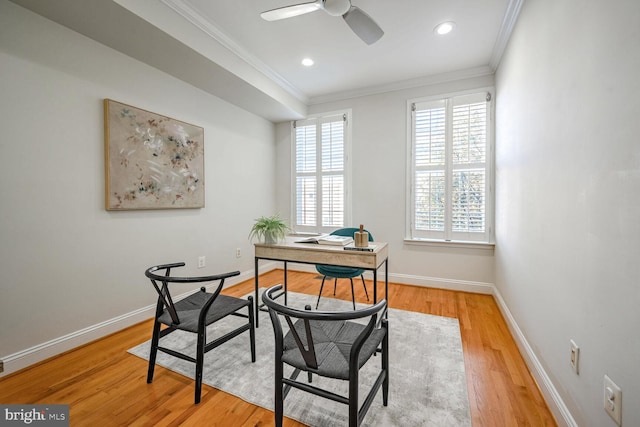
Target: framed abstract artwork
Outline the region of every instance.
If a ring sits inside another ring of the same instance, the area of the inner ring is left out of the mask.
[[[204,184],[204,129],[200,127],[108,99],[104,99],[105,150],[105,206],[107,210],[169,209],[178,208],[204,208],[205,189]]]

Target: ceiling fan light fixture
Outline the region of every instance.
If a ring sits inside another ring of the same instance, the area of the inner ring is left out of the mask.
[[[351,6],[350,0],[323,0],[323,6],[324,10],[331,16],[341,16],[348,12]]]
[[[440,36],[448,34],[454,30],[455,26],[455,22],[451,21],[447,21],[449,22],[444,22],[439,24],[434,28],[434,32],[435,34]]]
[[[261,13],[262,20],[270,21],[275,21],[289,18],[313,12],[322,8],[322,0],[317,0],[311,2],[303,3],[290,6],[282,7],[266,11]]]
[[[366,13],[357,7],[351,5],[351,0],[315,0],[291,5],[269,10],[261,13],[261,17],[268,21],[275,21],[306,14],[321,9],[331,16],[342,18],[356,35],[368,45],[373,44],[383,36],[384,32],[376,22]]]

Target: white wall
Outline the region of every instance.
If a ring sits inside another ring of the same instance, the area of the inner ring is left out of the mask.
[[[353,227],[363,223],[371,232],[376,240],[388,242],[390,279],[396,282],[486,292],[490,292],[494,279],[493,248],[476,249],[426,246],[405,244],[407,145],[407,100],[417,98],[489,86],[493,86],[493,76],[487,75],[468,79],[431,85],[415,89],[399,90],[329,103],[310,106],[310,114],[347,109],[351,109],[352,113]],[[277,204],[279,211],[288,216],[291,209],[291,140],[289,123],[277,124]]]
[[[5,371],[24,365],[15,354],[24,355],[24,362],[33,361],[28,354],[42,345],[154,304],[154,293],[143,271],[156,263],[186,261],[185,273],[211,274],[238,269],[250,276],[253,272],[252,247],[247,238],[254,217],[274,211],[275,151],[273,124],[4,0],[0,0],[0,273],[0,358],[5,360]],[[206,205],[205,209],[111,212],[104,210],[103,98],[109,98],[201,126],[205,128],[205,161]],[[206,269],[194,269],[199,255],[206,255]],[[235,259],[236,248],[241,248],[244,257]],[[105,326],[93,335],[110,331]],[[82,337],[69,343],[77,345],[83,341]]]
[[[525,2],[506,53],[496,75],[497,101],[497,200],[496,285],[529,345],[572,415],[563,417],[562,423],[602,427],[616,425],[603,410],[603,377],[606,373],[623,389],[623,426],[640,426],[640,332],[640,261],[640,201],[638,197],[640,186],[640,3],[636,0],[601,1],[597,0],[540,0]],[[579,376],[573,373],[569,364],[571,338],[581,347]]]
[[[290,214],[290,125],[274,125],[154,69],[33,14],[5,0],[0,0],[0,223],[0,359],[15,356],[121,316],[118,327],[137,318],[129,315],[153,304],[154,295],[142,272],[151,264],[181,260],[188,262],[188,274],[236,269],[252,275],[252,249],[246,237],[254,217],[277,212]],[[640,384],[639,285],[640,202],[636,196],[640,182],[640,85],[637,76],[640,65],[640,4],[635,0],[617,1],[542,0],[526,2],[497,75],[497,215],[495,265],[493,251],[404,245],[406,162],[406,99],[492,85],[489,76],[311,106],[310,113],[349,108],[353,111],[354,224],[364,223],[379,240],[389,241],[391,279],[401,282],[480,290],[494,282],[524,337],[570,414],[555,414],[581,426],[614,426],[602,409],[602,377],[606,373],[624,389],[623,426],[640,425]],[[105,212],[102,98],[110,98],[205,127],[206,208],[200,210]],[[570,338],[581,346],[580,376],[573,374],[568,364]],[[195,270],[197,256],[207,255],[207,269]],[[236,246],[242,249],[243,258],[235,259]]]

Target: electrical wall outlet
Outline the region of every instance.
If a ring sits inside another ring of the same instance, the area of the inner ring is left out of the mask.
[[[241,256],[241,250],[242,249],[238,248],[236,250],[236,258],[240,258]]]
[[[204,268],[206,264],[205,256],[199,256],[198,259],[198,268]]]
[[[3,361],[0,360],[0,373],[4,372],[4,365]]]
[[[604,409],[615,422],[621,427],[621,418],[622,392],[620,388],[606,375],[604,377]]]
[[[571,349],[570,358],[570,364],[576,374],[579,374],[579,355],[580,349],[578,345],[572,340],[570,340],[570,351]]]

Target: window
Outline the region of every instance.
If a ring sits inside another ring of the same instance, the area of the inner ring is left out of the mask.
[[[491,158],[492,149],[491,120],[491,93],[483,92],[474,94],[455,96],[441,99],[410,102],[411,116],[410,163],[411,176],[410,181],[410,238],[449,241],[467,241],[490,242],[492,238],[492,183]]]
[[[294,176],[293,182],[294,188],[293,206],[295,223],[294,227],[296,232],[330,232],[345,225],[348,215],[347,191],[348,187],[347,172],[348,134],[347,130],[348,112],[293,122]]]

